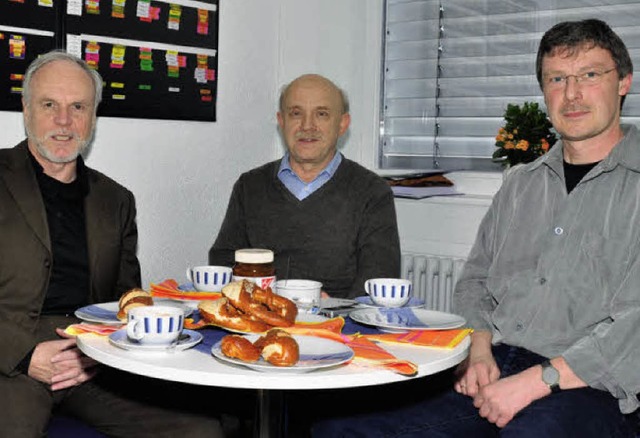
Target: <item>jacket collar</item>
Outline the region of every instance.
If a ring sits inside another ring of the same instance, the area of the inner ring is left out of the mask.
[[[595,176],[601,173],[610,171],[619,165],[636,172],[640,172],[640,152],[638,143],[637,130],[636,125],[622,124],[623,137],[620,141],[600,163],[589,172],[591,176]],[[563,175],[563,144],[561,140],[557,145],[554,145],[549,152],[532,163],[532,164],[527,170],[532,171],[543,165],[546,165],[559,175]]]

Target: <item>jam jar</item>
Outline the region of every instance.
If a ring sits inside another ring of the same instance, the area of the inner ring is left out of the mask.
[[[275,287],[276,276],[275,275],[275,268],[273,264],[274,259],[274,255],[273,251],[265,249],[240,249],[235,251],[235,264],[233,268],[233,281],[240,281],[244,279],[253,282],[262,289],[266,289],[271,287]]]

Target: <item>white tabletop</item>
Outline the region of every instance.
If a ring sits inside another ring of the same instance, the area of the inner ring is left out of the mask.
[[[126,350],[111,345],[106,337],[85,334],[79,336],[77,340],[78,347],[87,355],[104,364],[129,372],[155,378],[194,384],[235,388],[264,389],[319,389],[342,388],[376,385],[405,380],[409,377],[388,370],[376,368],[366,368],[361,365],[354,363],[298,374],[286,374],[262,372],[245,367],[225,363],[217,359],[209,352],[199,351],[195,348],[171,353],[165,352],[146,352]],[[470,340],[467,336],[459,345],[452,349],[439,349],[422,347],[380,344],[398,358],[411,361],[419,367],[416,377],[434,374],[456,365],[467,357]]]

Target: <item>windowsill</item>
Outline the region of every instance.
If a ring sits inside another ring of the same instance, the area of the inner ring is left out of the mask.
[[[503,180],[502,172],[459,171],[446,173],[445,176],[453,182],[456,190],[463,195],[451,196],[437,196],[420,199],[396,198],[396,201],[436,203],[445,204],[480,204],[485,205],[490,203],[493,197],[500,187]]]
[[[492,198],[499,189],[503,180],[503,176],[502,172],[488,172],[466,171],[461,171],[457,172],[451,172],[444,175],[454,183],[456,189],[467,196],[472,197],[485,197]]]

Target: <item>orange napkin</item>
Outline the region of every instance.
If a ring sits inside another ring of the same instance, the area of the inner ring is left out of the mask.
[[[215,300],[221,297],[221,293],[215,292],[185,291],[178,289],[179,283],[175,280],[171,279],[167,279],[158,284],[151,283],[150,288],[150,292],[153,297],[164,298],[186,300]]]
[[[322,337],[346,344],[353,350],[355,354],[354,363],[364,366],[371,367],[380,367],[408,376],[414,376],[417,372],[417,366],[411,362],[397,358],[392,354],[368,338],[371,335],[362,335],[358,334],[350,335],[341,334],[342,326],[332,323],[333,320],[340,319],[344,325],[344,320],[341,316],[321,323],[297,323],[292,327],[284,329],[292,334]]]
[[[386,343],[395,343],[440,348],[451,349],[458,345],[468,335],[474,331],[466,327],[465,329],[443,330],[419,330],[395,334],[388,333],[382,334],[368,334],[363,336],[370,340]]]
[[[72,336],[77,336],[81,334],[90,333],[103,336],[108,335],[122,328],[124,325],[111,325],[91,324],[83,322],[82,323],[72,324],[65,329],[65,333]]]
[[[365,367],[380,367],[408,376],[412,376],[418,373],[418,367],[413,363],[409,361],[396,358],[395,356],[362,335],[351,335],[346,343],[355,353],[354,362]]]

